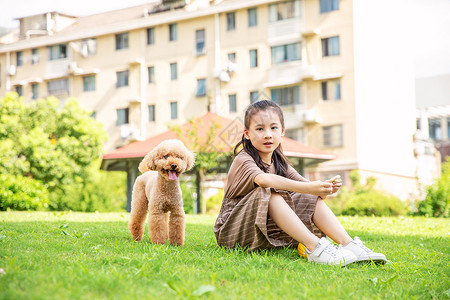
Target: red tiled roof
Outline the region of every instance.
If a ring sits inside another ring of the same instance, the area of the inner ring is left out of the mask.
[[[244,127],[242,120],[239,118],[232,120],[222,117],[214,113],[209,112],[198,119],[198,137],[206,137],[206,130],[210,128],[213,121],[218,125],[218,134],[214,140],[214,144],[219,151],[232,151],[234,147],[241,137]],[[167,139],[180,139],[173,130],[168,130],[142,141],[134,142],[108,153],[103,156],[103,160],[127,158],[140,158],[144,156],[161,142]],[[293,157],[321,159],[327,160],[334,159],[336,156],[318,149],[305,145],[287,137],[282,137],[282,145],[283,151],[286,156]],[[181,126],[182,131],[191,127],[191,123],[186,123]]]

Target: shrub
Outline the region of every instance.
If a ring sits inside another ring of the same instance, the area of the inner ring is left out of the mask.
[[[377,216],[392,216],[405,215],[407,211],[405,205],[401,200],[394,196],[389,196],[374,190],[372,190],[367,192],[354,195],[350,200],[345,203],[341,213],[344,215]]]
[[[70,210],[88,212],[122,211],[126,211],[126,172],[110,172],[98,170],[94,167],[85,177],[87,180],[66,186],[64,190],[56,190],[50,194],[50,208],[53,210]]]
[[[327,201],[327,203],[331,210],[337,215],[342,215],[393,216],[404,215],[408,212],[405,203],[395,196],[388,195],[376,190],[374,187],[376,183],[376,178],[372,177],[367,178],[365,186],[360,183],[360,176],[357,170],[353,170],[350,174],[353,189],[351,191],[345,187],[341,189],[336,197]]]
[[[450,158],[447,158],[446,162],[442,164],[442,173],[441,178],[432,185],[427,188],[427,194],[425,200],[419,202],[417,215],[424,215],[430,217],[450,217]]]
[[[19,210],[35,210],[45,206],[48,204],[49,198],[48,191],[42,183],[36,180],[18,175],[0,174],[0,210],[4,211],[8,209]]]
[[[180,185],[182,192],[183,205],[184,207],[185,213],[191,214],[195,211],[193,209],[194,207],[194,201],[196,200],[195,196],[194,198],[196,189],[191,182],[186,181],[182,181],[181,180]]]
[[[223,200],[224,194],[224,190],[219,188],[217,194],[214,195],[209,197],[206,201],[206,211],[211,214],[218,214],[220,210],[221,205]]]

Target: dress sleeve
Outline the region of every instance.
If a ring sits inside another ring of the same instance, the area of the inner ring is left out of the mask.
[[[254,180],[257,175],[264,173],[256,164],[252,157],[248,154],[242,151],[235,158],[231,166],[228,174],[224,197],[230,199],[244,196],[251,192],[256,186]]]
[[[299,174],[293,167],[289,165],[287,173],[287,178],[297,181],[308,182],[310,181],[308,180]]]

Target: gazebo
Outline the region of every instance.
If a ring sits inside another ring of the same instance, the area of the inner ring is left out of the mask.
[[[143,141],[136,141],[115,150],[104,155],[102,160],[101,169],[109,171],[127,171],[127,212],[131,207],[131,194],[135,179],[139,176],[138,166],[144,156],[161,142],[167,139],[180,139],[174,130],[168,130],[159,134],[153,136]],[[202,135],[206,136],[208,130],[214,122],[218,127],[218,134],[214,140],[214,145],[222,145],[215,150],[220,151],[231,152],[235,144],[241,139],[244,127],[243,122],[239,117],[232,120],[222,117],[214,113],[209,112],[198,118],[198,135]],[[310,165],[314,165],[324,161],[334,159],[336,155],[327,153],[315,148],[305,145],[287,137],[282,137],[282,146],[284,154],[290,159],[296,169],[300,174],[304,174],[304,168]],[[181,131],[189,130],[192,125],[190,122],[181,125]]]

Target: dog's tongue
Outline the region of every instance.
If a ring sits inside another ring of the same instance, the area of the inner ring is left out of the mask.
[[[175,171],[169,171],[169,179],[171,180],[175,180],[177,179],[177,175]]]

